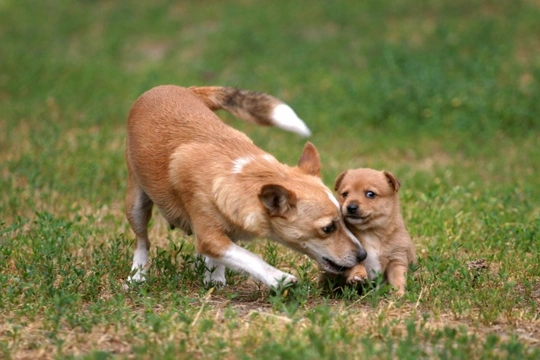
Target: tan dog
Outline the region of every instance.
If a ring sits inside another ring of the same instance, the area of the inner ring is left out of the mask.
[[[396,290],[396,294],[401,296],[405,293],[406,275],[409,264],[416,262],[415,248],[405,227],[400,211],[398,192],[401,184],[392,173],[385,171],[378,171],[361,167],[360,169],[348,170],[339,175],[336,180],[335,185],[345,222],[349,228],[360,240],[368,255],[365,261],[346,273],[348,283],[363,281],[368,278],[374,279],[378,273],[383,273],[386,279]]]
[[[196,236],[196,251],[205,257],[207,268],[204,281],[225,284],[225,266],[243,271],[270,287],[297,281],[295,277],[271,266],[254,254],[235,244],[236,240],[258,237],[269,238],[307,255],[318,262],[322,268],[331,273],[342,273],[365,259],[366,254],[359,242],[346,227],[341,217],[338,202],[320,178],[320,159],[316,148],[310,143],[306,144],[296,168],[279,163],[274,157],[255,146],[247,136],[223,123],[211,110],[225,109],[242,119],[264,125],[272,125],[307,136],[310,131],[291,108],[269,95],[224,87],[192,87],[188,89],[175,86],[159,86],[143,94],[132,107],[128,120],[126,157],[129,173],[128,191],[126,198],[127,218],[138,239],[132,269],[135,273],[130,280],[143,280],[150,245],[147,229],[154,203],[172,227],[177,227]]]

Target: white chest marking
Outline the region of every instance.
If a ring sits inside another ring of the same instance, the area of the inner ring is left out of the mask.
[[[369,236],[370,235],[366,235],[362,237],[362,242],[367,253],[367,257],[363,263],[366,268],[368,275],[371,280],[375,279],[383,270],[381,264],[379,260],[379,250],[376,245],[376,241]]]

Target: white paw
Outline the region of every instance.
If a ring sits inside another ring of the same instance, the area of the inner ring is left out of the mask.
[[[269,287],[272,288],[278,289],[278,288],[290,285],[295,284],[299,281],[298,280],[295,276],[282,272],[278,274],[274,275],[273,280],[272,278],[269,282]]]
[[[294,284],[298,282],[298,279],[294,276],[289,274],[285,274],[285,275],[283,278],[282,276],[283,282],[281,282],[285,285],[292,284]]]
[[[215,272],[206,272],[204,282],[205,286],[210,286],[214,285],[220,287],[222,287],[226,285],[226,281],[225,276],[220,274],[216,274]]]
[[[138,276],[136,276],[138,273],[132,277],[128,277],[127,282],[122,285],[122,289],[125,291],[129,290],[130,288],[131,287],[141,283],[145,281],[145,277],[140,275]]]

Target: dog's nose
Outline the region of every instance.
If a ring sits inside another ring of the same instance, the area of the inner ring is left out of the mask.
[[[357,253],[357,262],[359,263],[365,260],[367,257],[368,256],[366,251],[362,247]]]
[[[358,206],[356,203],[352,203],[347,206],[347,212],[350,214],[355,214],[357,211],[359,207]]]

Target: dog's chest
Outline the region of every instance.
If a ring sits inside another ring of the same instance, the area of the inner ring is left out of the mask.
[[[362,244],[368,255],[367,256],[363,263],[366,268],[368,275],[371,280],[375,279],[379,273],[383,273],[384,269],[382,267],[379,256],[380,254],[380,250],[378,240],[369,235],[363,235],[361,239]]]

